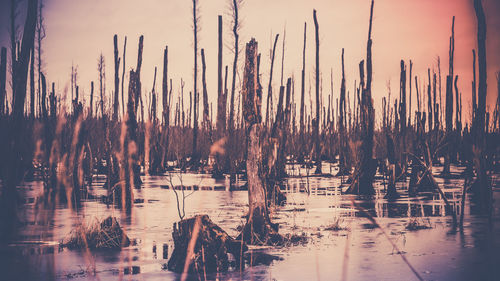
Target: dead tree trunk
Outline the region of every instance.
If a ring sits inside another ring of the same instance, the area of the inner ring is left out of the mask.
[[[204,50],[202,47],[201,51],[202,65],[202,76],[203,98],[203,128],[208,132],[209,136],[210,144],[213,143],[212,135],[211,124],[209,113],[208,95],[207,91],[206,80],[206,66]]]
[[[495,119],[496,121],[494,125],[495,127],[496,125],[496,132],[499,133],[500,133],[500,72],[497,72],[496,78],[497,80],[497,99]],[[1,87],[0,89],[1,91]]]
[[[223,29],[222,17],[220,14],[218,17],[218,60],[217,75],[218,73],[217,79],[218,83],[217,84],[218,88],[217,111],[217,137],[221,138],[224,136],[226,128],[226,108],[227,98],[226,93],[223,88],[223,79],[222,75],[223,61],[223,37],[222,33]]]
[[[345,98],[346,92],[345,78],[344,63],[344,49],[342,48],[341,64],[342,68],[342,74],[339,104],[338,115],[339,113],[338,120],[339,144],[339,169],[338,176],[350,174],[350,167],[348,159],[347,144],[347,136],[345,124],[345,110],[346,96]]]
[[[314,133],[313,137],[315,146],[315,155],[316,167],[315,174],[322,174],[321,165],[321,152],[319,131],[320,123],[320,79],[319,56],[319,27],[317,19],[316,10],[313,11],[313,16],[315,28],[316,56],[315,59],[315,74],[316,96],[316,115],[314,123]]]
[[[474,121],[474,132],[476,141],[474,147],[474,164],[477,175],[477,182],[475,190],[478,195],[481,209],[484,214],[491,214],[492,204],[492,192],[490,180],[487,172],[486,157],[486,153],[485,149],[486,145],[486,141],[485,126],[487,125],[485,121],[486,107],[487,85],[486,44],[486,21],[484,11],[482,5],[481,0],[474,0],[474,5],[478,26],[477,36],[478,46],[478,68],[479,72],[478,101],[477,115]]]
[[[304,114],[305,112],[305,63],[306,41],[306,36],[307,24],[308,23],[304,22],[304,36],[303,45],[302,60],[301,83],[301,92],[300,115],[300,142],[299,161],[301,162],[303,161],[305,141],[305,118]]]
[[[43,73],[41,72],[40,71],[41,79],[41,87],[42,85],[41,92],[41,115],[43,119],[43,120],[47,120],[48,115],[47,111],[46,100],[46,79]]]
[[[28,3],[28,15],[27,15],[23,33],[21,48],[18,58],[14,64],[15,68],[13,75],[14,80],[13,95],[14,102],[13,111],[14,116],[17,120],[21,119],[24,113],[24,106],[26,94],[27,77],[30,55],[34,46],[34,42],[37,13],[37,0],[30,0]]]
[[[437,79],[435,71],[433,74],[433,105],[434,113],[433,111],[434,117],[434,130],[436,131],[436,135],[437,137],[437,132],[439,129],[439,106],[440,106],[437,102]]]
[[[121,188],[121,192],[115,194],[115,199],[122,199],[117,201],[123,207],[128,211],[132,208],[133,196],[132,187],[136,186],[140,186],[141,182],[140,175],[140,167],[139,162],[137,128],[137,112],[141,91],[140,71],[142,63],[143,41],[143,36],[139,38],[138,57],[136,69],[130,71],[127,110],[126,126],[127,128],[126,135],[122,149],[123,154],[122,165],[124,171],[121,177],[125,184],[120,184]]]
[[[162,152],[161,167],[164,168],[167,161],[168,143],[169,130],[170,126],[170,96],[168,90],[168,46],[165,46],[164,53],[163,65],[162,86],[162,105],[163,109],[162,114],[163,118],[162,141]]]
[[[236,80],[237,64],[239,52],[239,36],[238,32],[239,26],[239,17],[238,13],[239,5],[237,0],[232,0],[233,23],[233,30],[232,28],[234,39],[234,56],[232,74],[231,94],[230,101],[229,123],[228,126],[230,133],[232,133],[234,126],[234,104],[235,86]]]
[[[371,4],[367,48],[367,60],[366,68],[367,72],[366,85],[364,83],[364,65],[363,61],[359,64],[360,74],[360,85],[362,89],[362,94],[360,115],[361,123],[361,143],[359,161],[358,165],[354,174],[352,183],[347,192],[350,193],[365,195],[369,195],[374,193],[373,185],[372,185],[374,176],[376,171],[376,165],[373,156],[374,134],[374,118],[375,114],[373,104],[371,92],[372,76],[372,54],[371,49],[372,43],[371,36],[374,0],[372,0]]]
[[[198,6],[198,0],[192,0],[193,18],[193,32],[194,36],[193,40],[194,46],[194,71],[193,104],[193,137],[192,148],[191,163],[193,167],[197,167],[198,165],[197,138],[198,138],[198,91],[197,87],[198,67],[198,63],[197,59],[198,55],[198,37],[197,39],[198,31],[198,18],[197,14]]]
[[[453,126],[453,68],[454,46],[454,25],[455,17],[453,17],[452,24],[452,34],[450,38],[449,61],[449,74],[446,79],[446,112],[445,116],[446,128],[446,148],[444,165],[443,172],[444,177],[450,174],[450,159],[452,151],[451,141],[451,137]]]
[[[89,113],[89,117],[92,118],[93,114],[93,101],[94,87],[94,83],[95,82],[91,81],[91,85],[90,98],[90,104]]]
[[[250,244],[271,244],[282,238],[277,232],[277,226],[270,222],[266,200],[266,179],[263,175],[262,166],[262,146],[264,129],[261,124],[261,96],[257,90],[259,86],[257,76],[257,59],[258,45],[254,38],[246,45],[246,54],[242,93],[243,103],[243,115],[245,122],[245,129],[248,133],[247,136],[247,149],[246,170],[248,182],[249,210],[247,221],[240,235],[238,240],[242,240]]]
[[[118,121],[119,99],[119,71],[120,59],[118,55],[118,41],[116,33],[113,38],[114,46],[114,96],[113,111],[113,115],[112,119],[115,123],[116,122]]]
[[[31,166],[31,147],[25,145],[25,137],[19,128],[23,126],[23,121],[26,92],[28,68],[31,50],[34,48],[34,42],[37,14],[37,0],[29,0],[27,4],[27,13],[22,38],[21,49],[17,60],[12,60],[13,68],[13,118],[7,128],[7,133],[3,133],[0,137],[0,153],[3,159],[0,169],[0,176],[2,180],[2,192],[0,196],[0,241],[10,241],[17,225],[17,193],[16,186],[23,178],[26,170]]]
[[[271,60],[270,73],[268,87],[268,91],[266,107],[266,120],[265,118],[266,123],[266,127],[268,127],[271,121],[269,118],[272,118],[272,98],[272,84],[273,70],[275,54],[276,47],[279,36],[279,34],[276,34],[273,46]]]
[[[472,91],[472,120],[475,120],[475,117],[477,109],[477,90],[476,71],[476,54],[475,49],[472,49],[473,59],[473,72]]]
[[[6,80],[7,60],[6,55],[7,49],[4,47],[1,48],[0,63],[0,117],[4,115],[5,111],[6,90]]]
[[[125,74],[126,52],[126,48],[127,38],[125,35],[124,42],[124,46],[122,58],[123,62],[122,70],[121,87],[121,94],[122,110],[122,114],[125,115],[125,110],[124,95],[124,82]]]
[[[399,129],[400,138],[402,139],[402,144],[400,147],[401,154],[399,158],[401,160],[401,164],[405,166],[407,165],[406,156],[406,150],[407,128],[407,120],[406,115],[407,111],[406,102],[406,78],[407,80],[406,72],[407,70],[404,60],[401,60],[400,65],[401,70],[400,77],[400,90],[399,113],[399,120],[400,124]],[[398,163],[394,162],[393,164],[395,165]],[[410,82],[411,80],[411,74],[410,76]],[[399,177],[399,174],[395,175]],[[411,95],[410,98],[411,100]]]
[[[31,51],[30,62],[30,116],[33,120],[35,117],[35,80],[34,76],[35,70],[35,48],[33,47]]]

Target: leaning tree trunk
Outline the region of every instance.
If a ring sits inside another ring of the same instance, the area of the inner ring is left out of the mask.
[[[26,170],[31,166],[31,161],[32,157],[31,153],[32,147],[28,145],[26,141],[28,137],[23,135],[23,130],[18,129],[23,126],[24,109],[26,94],[28,68],[31,50],[34,48],[34,39],[36,26],[37,12],[37,0],[29,0],[27,6],[27,13],[22,38],[21,49],[17,61],[13,61],[13,113],[13,118],[10,122],[7,128],[8,131],[0,136],[0,153],[2,156],[3,162],[0,167],[0,177],[2,180],[2,192],[0,196],[0,244],[10,241],[11,235],[16,227],[17,209],[17,193],[16,186],[23,178]]]
[[[277,33],[274,41],[272,53],[271,58],[271,62],[269,79],[268,88],[268,93],[266,107],[266,117],[265,122],[266,126],[269,126],[270,122],[270,118],[272,118],[272,90],[272,83],[273,71],[275,54],[276,46],[279,36]]]
[[[264,129],[261,124],[261,91],[258,90],[258,86],[257,55],[258,45],[254,38],[246,46],[246,55],[243,82],[242,97],[244,122],[247,133],[247,150],[246,169],[248,186],[249,210],[247,221],[239,237],[242,240],[250,244],[266,244],[274,242],[281,237],[277,233],[277,226],[271,223],[269,218],[266,197],[266,178],[263,174],[262,167],[262,146]]]

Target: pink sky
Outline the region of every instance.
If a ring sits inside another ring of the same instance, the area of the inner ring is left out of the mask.
[[[97,58],[102,51],[106,59],[107,93],[110,97],[113,89],[113,35],[118,33],[120,57],[122,52],[124,36],[128,36],[126,66],[128,70],[136,64],[138,36],[145,35],[142,75],[143,90],[151,91],[154,67],[161,73],[163,49],[166,44],[169,48],[169,75],[174,81],[174,97],[177,96],[181,77],[186,81],[185,94],[192,90],[193,48],[191,1],[172,0],[168,1],[94,0],[45,0],[44,14],[47,33],[43,46],[44,71],[49,81],[54,81],[61,92],[69,83],[72,63],[78,67],[80,89],[88,101],[91,80],[97,83]],[[262,54],[261,68],[263,87],[267,89],[270,61],[269,50],[275,33],[280,32],[273,82],[276,94],[280,76],[283,29],[286,25],[286,40],[284,76],[296,75],[296,93],[300,93],[300,79],[302,48],[303,26],[307,21],[306,83],[310,74],[313,83],[314,57],[314,27],[312,19],[313,8],[317,10],[320,29],[320,64],[323,82],[323,96],[326,101],[330,90],[330,69],[333,69],[334,98],[338,98],[340,86],[340,61],[341,49],[345,48],[347,88],[352,94],[354,79],[359,80],[358,62],[366,57],[366,45],[370,0],[337,1],[321,0],[302,1],[298,0],[254,0],[245,2],[240,12],[243,21],[240,38],[241,50],[251,37],[255,37],[259,44],[259,50]],[[445,76],[448,72],[448,48],[452,17],[456,16],[455,29],[455,74],[459,75],[459,88],[463,96],[463,118],[469,119],[472,73],[472,49],[476,47],[476,21],[471,0],[409,0],[405,1],[377,0],[374,7],[373,37],[374,97],[377,119],[381,116],[381,98],[387,95],[387,85],[390,80],[393,98],[399,96],[399,65],[401,58],[408,62],[411,58],[414,64],[413,73],[420,77],[422,89],[427,80],[427,68],[437,69],[437,57],[440,56],[444,95]],[[209,99],[215,103],[217,86],[217,15],[224,15],[224,65],[232,65],[230,18],[227,1],[223,0],[200,1],[201,28],[199,47],[205,48]],[[488,85],[487,107],[492,111],[497,95],[496,72],[500,71],[500,4],[495,0],[484,0],[488,29],[487,39]],[[2,0],[2,16],[0,32],[0,43],[4,46],[9,46],[7,21],[4,16],[9,7],[8,1]],[[157,80],[157,91],[161,90],[160,84]],[[416,106],[415,99],[412,103],[413,110]],[[200,62],[200,86],[201,82],[201,57]],[[299,94],[294,96],[299,103]],[[244,60],[242,52],[240,63]]]

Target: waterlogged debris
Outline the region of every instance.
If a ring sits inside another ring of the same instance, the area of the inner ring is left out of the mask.
[[[88,225],[82,224],[78,225],[74,230],[72,230],[67,240],[62,242],[62,247],[66,247],[70,249],[82,249],[86,248],[93,249],[120,249],[128,246],[131,244],[130,240],[120,226],[116,218],[109,216],[101,222],[96,222]]]

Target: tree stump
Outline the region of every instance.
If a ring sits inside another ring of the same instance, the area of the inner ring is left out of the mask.
[[[231,264],[229,254],[233,256],[235,261],[234,266],[238,269],[242,257],[242,253],[248,249],[245,244],[232,238],[222,229],[211,221],[207,215],[197,215],[197,216],[174,223],[174,229],[172,234],[174,242],[174,250],[168,264],[168,269],[178,273],[203,273],[228,271]]]

